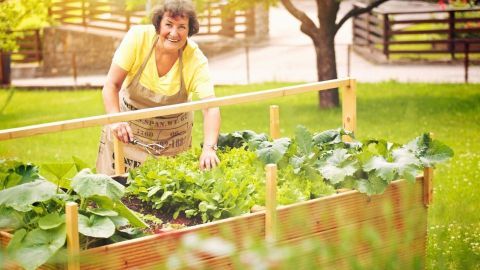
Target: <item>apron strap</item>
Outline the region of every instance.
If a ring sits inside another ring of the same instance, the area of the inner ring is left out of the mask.
[[[179,91],[186,91],[185,83],[183,75],[183,63],[182,59],[183,51],[182,47],[179,51],[179,60],[180,78],[180,87]],[[188,93],[187,94],[188,96]]]
[[[154,41],[152,46],[147,56],[144,60],[142,64],[132,80],[132,81],[129,86],[130,88],[130,86],[138,84],[140,77],[144,70],[150,58],[159,39],[159,36],[156,34],[154,38]],[[186,91],[185,83],[183,73],[183,63],[182,59],[183,53],[183,49],[179,49],[179,59],[180,79],[180,91]]]
[[[138,84],[139,79],[145,68],[151,56],[158,41],[159,37],[158,35],[155,35],[153,44],[147,56],[144,60],[142,64],[137,72],[134,76],[130,85]]]

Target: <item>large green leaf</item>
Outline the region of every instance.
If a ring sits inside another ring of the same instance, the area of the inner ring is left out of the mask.
[[[398,165],[393,162],[388,162],[384,157],[380,156],[375,156],[368,161],[368,162],[363,165],[363,169],[367,172],[374,171],[375,176],[376,175],[388,183],[392,181],[394,179],[397,166]]]
[[[76,175],[74,177],[72,180],[71,185],[74,191],[82,197],[87,198],[98,195],[99,196],[105,196],[110,198],[113,200],[120,200],[124,193],[124,187],[120,184],[107,175],[101,174],[93,174],[90,169],[84,169]]]
[[[413,183],[416,179],[416,177],[419,173],[420,165],[421,165],[419,161],[414,154],[406,149],[402,148],[399,148],[392,151],[392,156],[394,161],[397,166],[397,169],[400,177],[408,180]]]
[[[36,180],[36,181],[20,185],[7,189],[0,191],[0,206],[10,207],[18,211],[25,212],[33,209],[32,204],[38,202],[43,202],[48,200],[55,196],[57,192],[56,187],[53,183],[43,180]]]
[[[356,164],[357,164],[356,160],[352,160],[352,155],[348,153],[346,149],[336,149],[324,160],[322,160],[317,163],[319,172],[321,173],[324,178],[330,181],[330,183],[335,184],[339,183],[345,180],[347,176],[352,176],[357,170]]]
[[[18,160],[0,160],[0,189],[3,189],[30,182],[41,178],[38,173],[38,167],[30,163],[23,163]]]
[[[250,151],[255,151],[262,142],[267,141],[268,141],[268,136],[264,133],[260,133],[262,134],[254,134],[248,137],[248,147]]]
[[[116,201],[112,201],[110,198],[103,196],[93,196],[95,197],[90,198],[102,208],[112,210],[116,212],[121,216],[126,218],[130,223],[133,226],[141,228],[145,228],[149,226],[141,219],[130,209],[123,204],[120,200]]]
[[[56,177],[56,181],[63,179],[72,168],[74,164],[72,163],[46,163],[42,165],[42,170],[43,170],[51,174]]]
[[[23,218],[24,214],[20,212],[14,210],[14,209],[1,206],[0,207],[0,229],[12,229],[14,230],[20,228],[24,225]]]
[[[66,239],[66,226],[64,225],[57,228],[49,230],[35,229],[29,232],[20,240],[11,241],[14,243],[9,244],[8,249],[14,260],[18,262],[23,267],[26,269],[35,269],[42,265],[55,254],[58,250],[64,246]],[[24,233],[20,233],[17,238],[19,238]],[[15,232],[14,238],[18,235]]]
[[[329,144],[334,143],[338,143],[342,141],[341,138],[341,136],[339,130],[331,129],[332,130],[327,130],[316,134],[313,136],[313,140],[316,145],[326,144],[329,143]]]
[[[84,169],[89,168],[89,165],[84,161],[78,157],[76,156],[72,156],[72,158],[74,162],[75,167],[77,171],[78,172],[79,172]]]
[[[92,215],[89,217],[79,214],[78,221],[78,228],[80,233],[86,236],[101,238],[107,238],[111,236],[115,233],[115,224],[107,217]]]
[[[303,155],[307,155],[311,153],[312,151],[313,143],[312,139],[312,135],[308,130],[308,129],[303,126],[300,125],[296,127],[295,136],[295,141],[297,145],[298,152]]]
[[[428,133],[426,133],[410,141],[410,142],[403,147],[413,152],[421,161],[424,167],[432,167],[436,164],[445,161],[454,156],[453,150],[451,148],[437,140],[433,140]]]
[[[118,216],[118,213],[115,211],[107,209],[99,208],[88,208],[87,211],[96,215],[101,216],[111,217]]]
[[[256,152],[256,154],[263,163],[267,164],[276,164],[282,159],[286,152],[290,144],[290,138],[281,138],[273,141],[274,142],[265,141],[260,144]]]
[[[366,193],[368,195],[382,194],[384,192],[388,185],[388,183],[379,177],[374,175],[370,175],[368,180],[364,179],[363,179],[356,181],[357,187],[356,187],[358,191],[362,193]]]
[[[421,162],[424,167],[432,167],[439,163],[443,162],[453,157],[454,153],[452,149],[446,145],[436,140],[433,140],[429,146],[427,150],[420,158]]]
[[[401,176],[412,182],[415,182],[415,177],[418,172],[419,160],[415,156],[415,155],[408,150],[404,148],[399,148],[392,151],[392,162],[387,161],[384,157],[380,156],[376,156],[372,158],[363,166],[364,170],[368,172],[373,171],[373,173],[384,180],[389,183],[397,176],[397,172]]]
[[[38,224],[40,228],[46,230],[55,228],[65,223],[65,215],[60,215],[57,213],[51,213],[39,219]]]

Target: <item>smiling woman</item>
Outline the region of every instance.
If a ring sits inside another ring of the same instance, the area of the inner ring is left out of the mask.
[[[106,113],[113,113],[176,104],[190,101],[194,93],[201,99],[215,98],[215,94],[208,68],[208,61],[198,47],[189,37],[199,32],[199,27],[192,1],[178,0],[167,0],[162,7],[154,12],[151,25],[134,26],[126,35],[114,55],[105,85],[102,91]],[[124,147],[125,163],[129,169],[140,165],[150,153],[139,147],[140,144],[159,145],[162,149],[161,155],[173,156],[190,148],[193,119],[192,112],[178,114],[134,121],[117,123],[104,127],[102,132],[96,171],[112,175],[114,174],[114,162],[113,143],[114,137],[126,144]],[[203,109],[204,121],[203,131],[204,137],[203,143],[204,147],[199,163],[200,169],[210,169],[220,163],[215,151],[220,124],[220,113],[218,108]],[[141,142],[134,145],[132,141]]]

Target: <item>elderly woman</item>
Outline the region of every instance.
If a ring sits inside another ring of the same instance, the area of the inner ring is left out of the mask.
[[[195,43],[189,37],[199,32],[199,24],[191,1],[179,0],[167,0],[162,7],[154,12],[151,25],[134,26],[128,32],[115,52],[102,93],[106,112],[113,113],[188,102],[195,93],[199,99],[207,99],[216,97],[209,72],[207,59]],[[190,148],[192,136],[193,112],[189,112],[160,117],[117,123],[103,128],[97,161],[97,172],[114,175],[113,135],[124,143],[125,164],[127,169],[139,166],[149,154],[173,156]],[[220,113],[218,108],[203,109],[203,131],[204,135],[202,152],[199,163],[200,169],[210,169],[220,163],[215,151],[220,125]],[[148,151],[140,144],[157,144],[163,146],[157,151]]]

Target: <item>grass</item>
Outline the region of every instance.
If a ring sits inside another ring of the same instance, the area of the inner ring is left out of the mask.
[[[434,201],[429,210],[427,262],[428,269],[479,269],[480,261],[480,214],[478,207],[480,200],[480,138],[480,84],[402,84],[394,82],[372,84],[358,84],[357,105],[357,138],[382,138],[403,144],[423,132],[433,132],[437,138],[454,149],[456,155],[448,164],[439,166],[435,171],[434,186]],[[278,104],[280,108],[281,129],[282,135],[292,136],[296,125],[301,123],[313,131],[335,128],[341,126],[341,109],[321,110],[317,109],[317,94],[311,93],[267,101],[222,107],[222,132],[245,129],[267,132],[269,123],[269,104]],[[0,129],[10,128],[40,123],[97,115],[103,112],[100,91],[86,90],[84,91],[17,91],[0,117]],[[79,156],[93,166],[95,160],[100,128],[90,128],[79,130],[31,137],[0,142],[0,157],[16,157],[22,160],[36,163],[70,161],[71,155]],[[217,96],[223,96],[265,89],[270,89],[287,85],[279,83],[269,83],[245,86],[225,86],[217,88]],[[194,130],[194,147],[201,141],[201,116],[197,114]],[[9,92],[3,90],[0,94],[0,108]]]

